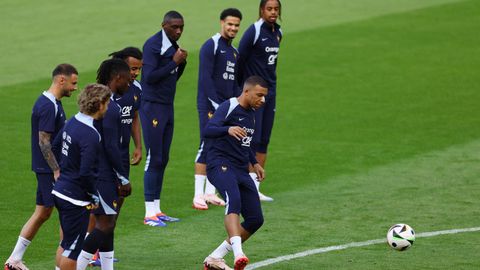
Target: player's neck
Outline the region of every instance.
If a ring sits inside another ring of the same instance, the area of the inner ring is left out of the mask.
[[[237,99],[238,102],[241,107],[248,110],[249,109],[251,108],[248,102],[245,97],[246,96],[240,95]]]
[[[52,95],[56,98],[54,99],[60,100],[62,97],[61,91],[61,87],[58,85],[54,83],[52,83],[52,84],[48,90],[49,93],[54,94]]]

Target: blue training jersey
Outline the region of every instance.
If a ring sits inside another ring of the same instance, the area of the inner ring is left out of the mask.
[[[39,131],[42,131],[51,134],[51,144],[60,130],[64,127],[66,119],[65,113],[61,101],[56,99],[53,94],[45,90],[36,101],[32,110],[31,121],[31,141],[32,163],[32,170],[37,173],[52,173],[52,171],[45,160],[39,146]],[[58,152],[53,152],[58,160]]]
[[[262,77],[269,85],[269,90],[268,95],[276,95],[276,68],[280,42],[282,38],[282,33],[279,25],[275,23],[273,26],[262,19],[260,19],[249,27],[243,35],[240,42],[239,47],[240,58],[239,62],[240,70],[239,83],[241,86],[248,77],[255,75]]]
[[[250,146],[255,130],[255,115],[253,109],[246,109],[241,106],[236,98],[231,98],[220,105],[217,110],[207,124],[204,130],[205,137],[210,141],[210,146],[207,156],[207,166],[212,167],[223,164],[226,162],[237,167],[248,169],[249,163],[256,164],[257,162]],[[248,135],[240,141],[228,134],[228,129],[233,126],[237,126],[242,127]]]
[[[133,119],[136,111],[140,109],[141,100],[141,96],[142,92],[140,83],[135,80],[130,84],[128,91],[122,96],[116,95],[115,93],[114,98],[115,102],[121,107],[121,116],[120,114],[121,122],[120,151],[128,156]]]
[[[125,183],[129,181],[126,172],[126,170],[123,166],[121,158],[120,144],[121,132],[121,119],[120,106],[114,101],[112,97],[107,110],[102,120],[98,121],[95,121],[95,126],[100,132],[102,139],[102,151],[100,151],[99,166],[99,174],[98,179],[102,181],[112,181],[120,183]]]
[[[142,95],[143,99],[150,102],[165,104],[173,104],[176,88],[176,82],[182,74],[186,66],[186,62],[177,66],[177,65],[173,60],[173,56],[179,47],[175,41],[171,41],[162,30],[151,37],[145,42],[143,49],[143,64],[141,77]]]
[[[238,55],[237,49],[232,46],[230,41],[224,38],[218,33],[205,42],[201,48],[199,56],[199,75],[198,80],[197,109],[200,111],[215,111],[221,103],[230,98],[239,96],[240,92],[236,79],[236,66]]]
[[[90,204],[91,197],[90,194],[96,194],[95,186],[98,161],[98,157],[101,147],[101,136],[94,126],[92,117],[78,112],[74,117],[69,120],[62,132],[55,140],[61,143],[54,143],[61,149],[60,160],[60,176],[56,182],[52,192],[56,196],[72,203],[76,205],[83,206]]]

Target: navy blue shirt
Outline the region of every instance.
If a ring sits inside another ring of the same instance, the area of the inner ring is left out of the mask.
[[[121,135],[121,119],[120,106],[114,101],[112,97],[107,110],[102,120],[98,121],[95,121],[95,126],[100,132],[102,139],[102,151],[100,151],[99,166],[99,180],[106,181],[117,181],[127,183],[128,179],[125,169],[121,161],[120,141]]]
[[[277,60],[282,33],[279,25],[275,23],[272,28],[272,24],[266,23],[262,18],[248,28],[242,37],[239,46],[240,60],[239,58],[240,74],[239,82],[241,86],[248,77],[255,75],[262,77],[269,85],[269,90],[268,95],[276,95],[276,70]]]
[[[115,102],[121,107],[121,116],[120,114],[121,122],[120,151],[124,154],[129,155],[129,147],[133,121],[135,112],[139,110],[141,102],[141,93],[142,95],[141,87],[139,82],[135,80],[130,84],[129,89],[123,96],[120,96],[115,94],[114,97]]]
[[[42,131],[51,134],[51,144],[60,130],[64,127],[66,119],[65,113],[61,101],[55,99],[52,93],[45,91],[36,101],[32,110],[31,121],[31,136],[32,170],[37,173],[52,173],[52,171],[45,160],[39,146],[39,131]],[[55,151],[54,153],[58,160],[58,152]]]
[[[223,164],[226,162],[236,167],[248,169],[249,163],[256,164],[257,162],[250,146],[255,130],[255,114],[253,109],[246,109],[241,106],[236,98],[231,98],[220,105],[217,110],[207,124],[204,130],[205,137],[211,142],[207,157],[208,168]],[[241,140],[237,140],[235,137],[228,135],[228,129],[233,126],[238,126],[243,128],[248,135]]]
[[[90,204],[91,197],[90,194],[96,194],[95,185],[98,160],[98,155],[101,148],[101,138],[99,133],[93,125],[93,118],[82,113],[78,113],[72,118],[71,118],[65,126],[62,133],[57,136],[56,141],[60,141],[61,145],[60,166],[61,173],[55,184],[52,193],[56,196],[72,203],[76,205],[83,206]]]
[[[179,47],[175,41],[171,41],[162,30],[151,37],[145,42],[143,49],[143,64],[141,77],[142,95],[142,99],[151,102],[165,104],[173,104],[176,88],[176,82],[181,76],[186,65],[186,61],[178,66],[173,60],[173,56]]]
[[[238,85],[236,81],[236,64],[238,56],[238,51],[232,46],[230,41],[224,38],[218,33],[206,41],[201,48],[199,56],[199,73],[198,82],[197,107],[199,111],[215,111],[220,104],[231,97],[237,97],[240,93]]]

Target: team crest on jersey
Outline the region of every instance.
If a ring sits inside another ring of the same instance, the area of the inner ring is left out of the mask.
[[[153,127],[157,127],[158,123],[157,119],[155,117],[152,121]]]
[[[115,210],[116,208],[117,210],[117,205],[118,205],[115,199],[112,203]]]
[[[208,119],[211,119],[213,116],[213,112],[209,111],[208,114]]]
[[[228,166],[221,166],[222,171],[225,172],[226,172],[228,168],[226,167]]]
[[[134,95],[134,101],[136,102],[138,99],[137,95]]]

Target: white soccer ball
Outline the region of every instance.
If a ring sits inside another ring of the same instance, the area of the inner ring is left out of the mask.
[[[394,249],[399,251],[403,251],[411,247],[415,240],[415,233],[412,227],[406,224],[395,224],[388,230],[387,235],[387,241],[390,247]]]

